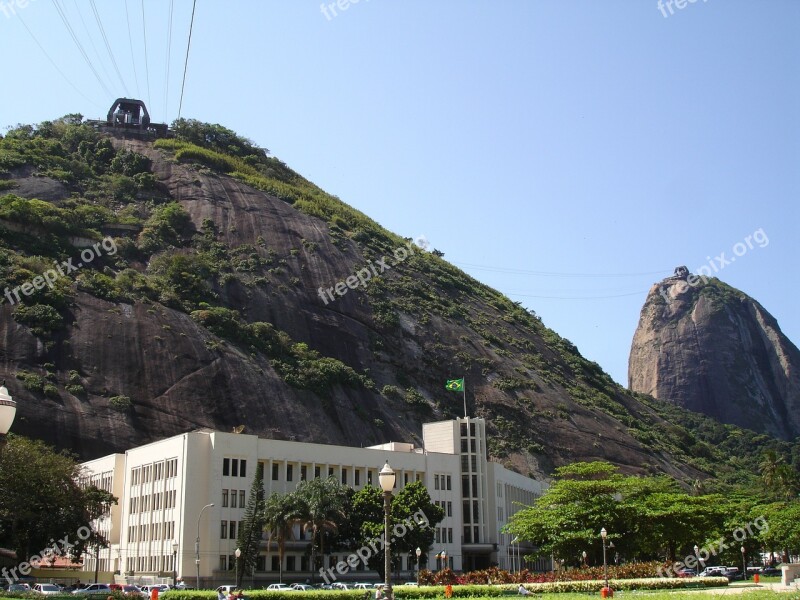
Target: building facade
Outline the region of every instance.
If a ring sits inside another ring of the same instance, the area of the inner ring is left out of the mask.
[[[488,567],[545,569],[550,565],[523,565],[514,557],[519,551],[508,535],[499,533],[512,514],[538,497],[547,484],[519,475],[487,459],[485,421],[479,418],[466,418],[423,425],[423,449],[399,441],[363,448],[263,439],[250,435],[204,430],[183,434],[83,464],[86,482],[106,489],[119,498],[119,504],[94,525],[108,536],[110,547],[99,551],[99,566],[92,555],[85,557],[84,570],[115,574],[119,580],[142,582],[182,579],[194,587],[198,572],[202,588],[232,582],[237,537],[257,465],[263,463],[265,494],[291,492],[301,480],[331,476],[357,490],[369,485],[379,487],[378,473],[387,460],[396,473],[396,489],[414,481],[422,481],[436,504],[444,509],[445,518],[436,526],[434,544],[427,551],[429,569],[447,565],[457,571]],[[320,575],[310,571],[309,539],[297,528],[295,540],[287,543],[283,565],[279,565],[277,553],[264,541],[254,577],[256,585],[276,581],[281,570],[285,581],[304,581]],[[417,566],[415,556],[402,556],[401,570],[411,578]],[[325,569],[346,558],[342,552],[322,556]],[[358,567],[344,579],[364,579],[374,575]]]

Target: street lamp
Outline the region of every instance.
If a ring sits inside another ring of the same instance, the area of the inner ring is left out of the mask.
[[[16,403],[9,394],[8,390],[5,386],[5,380],[3,380],[0,390],[0,453],[6,442],[6,435],[10,429],[15,417],[16,411]]]
[[[518,552],[515,552],[514,544],[516,544],[518,550],[519,544],[519,538],[515,537],[511,542],[512,562],[512,571],[515,572],[517,571],[517,558]]]
[[[695,555],[695,556],[698,560],[696,562],[696,575],[699,576],[700,566],[699,556],[699,552],[700,548],[695,544],[693,548]]]
[[[175,541],[172,545],[173,553],[173,587],[175,587],[177,583],[177,553],[179,548],[179,544]]]
[[[391,529],[390,524],[392,491],[394,487],[396,475],[390,466],[387,460],[379,475],[380,485],[383,491],[384,501],[385,525],[385,580],[384,597],[388,600],[393,600],[393,593],[391,583]]]
[[[599,531],[602,539],[603,551],[603,556],[604,576],[605,584],[604,591],[607,596],[609,587],[608,577],[607,554],[607,549],[606,545],[607,539],[607,531],[604,527]]]
[[[442,558],[442,569],[444,569],[448,568],[447,557],[447,555],[446,550],[442,550],[441,554]]]
[[[199,581],[200,579],[200,521],[204,511],[209,508],[214,506],[213,502],[204,506],[201,510],[198,516],[197,523],[197,534],[195,546],[195,552],[196,558],[195,562],[196,568],[196,582],[195,589],[198,590],[200,589]]]
[[[587,553],[588,552],[584,551],[582,552],[582,556],[584,567],[588,566],[587,563]]]
[[[416,556],[417,560],[417,584],[419,587],[420,583],[420,563],[422,551],[420,547],[417,547],[415,551]]]
[[[242,552],[241,549],[237,547],[234,553],[236,561],[235,563],[236,573],[236,582],[237,588],[241,588],[242,576],[241,562],[240,560]]]
[[[742,555],[743,569],[743,580],[747,580],[746,554],[746,548],[742,545],[740,549]]]

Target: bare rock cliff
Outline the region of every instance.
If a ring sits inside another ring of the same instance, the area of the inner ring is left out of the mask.
[[[690,274],[681,266],[674,276],[653,285],[647,297],[633,341],[629,361],[629,388],[712,417],[720,421],[771,434],[784,439],[792,439],[800,435],[800,351],[781,331],[777,321],[754,299],[716,279],[705,280]]]

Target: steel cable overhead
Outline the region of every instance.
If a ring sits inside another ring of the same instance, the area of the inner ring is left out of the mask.
[[[92,63],[77,37],[60,5],[58,4],[58,0],[53,0],[53,4],[72,39],[87,64],[106,93],[110,97],[114,97],[102,79]]]
[[[170,68],[173,22],[174,0],[170,0],[169,14],[168,19],[168,35],[167,50],[165,74],[164,91],[165,96],[164,103],[164,119],[168,121],[168,109],[169,87]]]
[[[124,0],[125,4],[126,20],[127,24],[127,28],[129,40],[129,44],[131,56],[131,61],[133,69],[135,80],[136,89],[137,97],[141,96],[140,95],[140,89],[138,79],[138,75],[136,67],[136,59],[133,47],[131,30],[129,13],[128,6],[128,0]]]
[[[94,55],[97,59],[106,81],[111,79],[106,69],[105,65],[95,44],[94,45],[93,37],[90,33],[78,4],[78,0],[73,0],[73,4],[81,22],[84,30],[94,52]]]
[[[144,53],[145,63],[146,77],[148,100],[148,105],[151,105],[151,100],[149,78],[149,69],[147,47],[146,24],[145,17],[145,13],[144,0],[141,0],[142,26],[143,30],[144,46]]]
[[[21,14],[17,13],[17,17],[33,40],[54,68],[77,93],[86,100],[95,106],[99,108],[99,105],[94,101],[87,97],[67,76],[58,66],[45,49],[27,25]]]
[[[181,117],[182,105],[184,94],[185,84],[188,65],[189,53],[191,43],[196,4],[196,0],[193,0],[193,6],[190,25],[184,68],[178,114],[178,120]]]
[[[128,91],[127,86],[123,78],[105,32],[101,19],[94,0],[90,0],[90,4],[107,50],[113,66],[127,97]]]

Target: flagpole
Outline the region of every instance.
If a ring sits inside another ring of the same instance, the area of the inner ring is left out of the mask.
[[[463,380],[463,391],[464,409],[465,419],[469,419],[468,418],[466,399],[466,379],[464,375]]]

